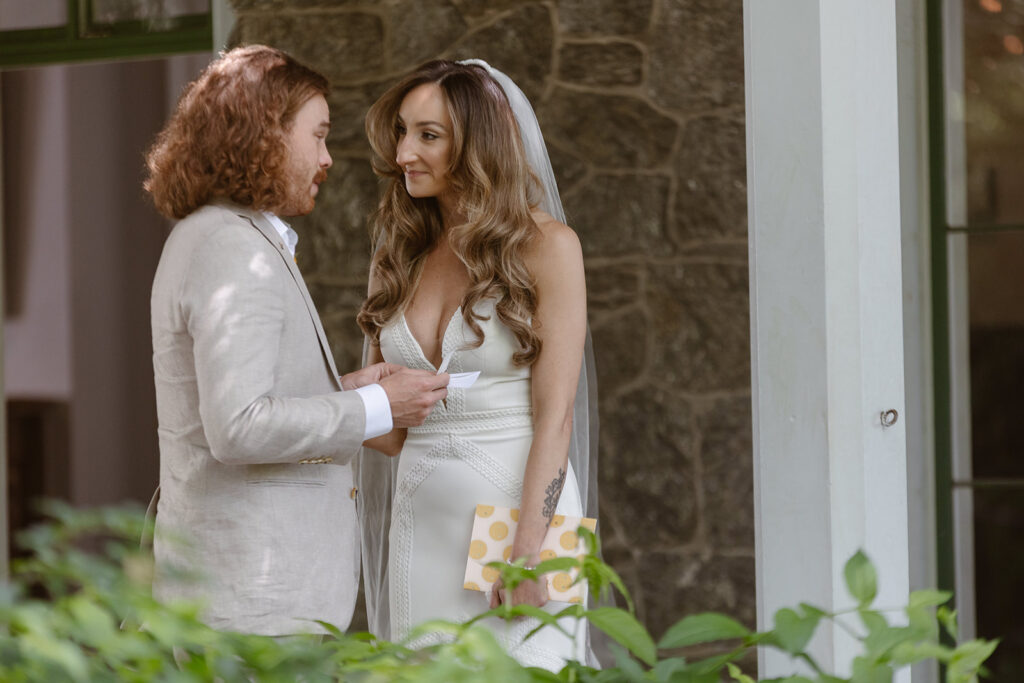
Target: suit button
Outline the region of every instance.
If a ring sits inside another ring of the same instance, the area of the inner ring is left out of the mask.
[[[351,491],[350,492],[350,498],[354,500],[357,496],[358,491],[357,487],[352,487]]]

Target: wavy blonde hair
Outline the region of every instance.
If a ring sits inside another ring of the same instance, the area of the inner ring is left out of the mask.
[[[256,209],[276,210],[286,201],[288,189],[285,177],[287,150],[286,135],[302,105],[316,94],[328,96],[328,81],[320,74],[304,66],[283,51],[262,45],[234,48],[209,65],[198,79],[189,84],[178,102],[177,109],[148,152],[146,158],[148,173],[144,185],[159,212],[170,218],[181,219],[217,197],[227,198],[238,204]]]
[[[409,303],[429,250],[446,236],[453,250],[466,267],[471,282],[462,302],[463,317],[476,336],[475,347],[484,341],[474,306],[483,299],[494,298],[497,317],[514,335],[521,349],[512,356],[517,365],[531,365],[540,353],[541,341],[532,324],[537,306],[535,282],[525,263],[527,249],[540,232],[530,213],[542,190],[527,161],[516,121],[502,89],[482,67],[441,60],[425,63],[387,91],[371,107],[366,118],[366,131],[374,153],[373,170],[383,180],[384,191],[370,229],[375,251],[370,270],[378,285],[362,306],[356,321],[376,346],[383,326]],[[398,140],[398,114],[403,99],[412,89],[430,82],[440,86],[453,125],[447,182],[458,198],[458,207],[467,222],[445,229],[436,197],[412,198],[406,190],[402,169],[396,161]]]

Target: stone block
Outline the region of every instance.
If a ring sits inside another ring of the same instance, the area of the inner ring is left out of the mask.
[[[365,117],[369,108],[386,90],[396,79],[353,86],[332,86],[329,101],[332,126],[327,143],[334,148],[340,148],[349,153],[364,154],[369,158],[371,151],[365,132]]]
[[[292,9],[331,9],[342,8],[361,4],[361,0],[228,0],[230,4],[236,13],[240,14],[251,11],[272,11],[277,12]]]
[[[515,9],[501,15],[492,23],[471,32],[445,53],[445,58],[456,59],[480,58],[511,77],[536,107],[552,68],[554,52],[554,32],[550,12],[544,4],[537,2],[519,3]]]
[[[628,174],[624,175],[596,175],[580,186],[578,191],[564,199],[568,223],[578,231],[585,256],[619,256],[625,254],[664,254],[673,250],[665,235],[665,229],[669,191],[669,179],[665,176]]]
[[[680,255],[685,259],[691,261],[709,261],[738,264],[747,264],[749,255],[749,246],[744,238],[735,238],[727,242],[700,242],[688,243],[680,249]]]
[[[744,68],[742,0],[665,0],[661,5],[657,23],[650,37],[650,52],[649,91],[653,100],[664,107],[688,114],[696,114],[712,108],[731,107],[741,108],[744,104]]]
[[[257,42],[272,45],[288,52],[302,62],[322,73],[333,83],[340,83],[350,79],[361,79],[378,71],[385,58],[383,43],[383,25],[378,15],[350,10],[349,12],[289,14],[269,13],[242,14],[238,19],[237,29],[239,38],[243,43]],[[319,36],[315,40],[309,36]]]
[[[593,320],[604,311],[613,310],[636,303],[644,294],[642,287],[643,277],[642,266],[628,263],[615,263],[598,266],[587,264],[586,269],[588,300],[588,309]]]
[[[744,265],[694,263],[686,265],[648,265],[647,304],[651,314],[654,335],[652,367],[659,368],[654,380],[667,388],[693,393],[729,390],[746,391],[750,385],[748,268]]]
[[[641,84],[643,76],[643,53],[636,44],[624,41],[605,41],[590,43],[563,43],[559,53],[559,79],[573,83],[592,86],[628,86]]]
[[[552,138],[601,171],[620,169],[650,169],[659,167],[667,161],[678,131],[678,125],[676,121],[661,114],[645,101],[632,96],[599,94],[556,87],[549,99],[537,107],[539,119],[546,136]]]
[[[749,394],[744,396],[711,400],[697,411],[697,422],[702,444],[701,459],[703,468],[704,522],[709,544],[712,548],[754,553],[753,473],[751,423],[751,400]]]
[[[602,510],[607,510],[629,534],[632,547],[636,550],[686,543],[695,537],[698,525],[697,486],[694,453],[694,437],[689,403],[662,391],[645,389],[628,393],[619,400],[604,400],[599,378],[601,433],[599,483]]]
[[[565,150],[554,141],[546,138],[545,140],[549,155],[560,193],[563,197],[573,192],[579,183],[586,175],[588,171],[588,166],[574,154]]]
[[[654,4],[653,0],[557,0],[558,19],[561,30],[568,34],[584,36],[595,35],[636,35],[645,33],[648,29]]]
[[[516,7],[523,4],[525,0],[452,0],[463,14],[463,16],[472,21],[479,21],[496,14]]]
[[[745,239],[747,222],[746,209],[745,130],[743,121],[729,117],[706,116],[691,120],[684,128],[679,153],[675,161],[677,184],[674,206],[673,236],[679,243],[718,238]]]
[[[591,329],[592,333],[600,396],[605,399],[616,396],[624,386],[635,385],[647,366],[649,328],[650,324],[644,311],[639,307],[634,306],[603,317],[600,322],[593,325]]]
[[[417,0],[414,11],[408,3],[395,3],[390,6],[387,15],[390,28],[388,50],[391,60],[392,69],[404,73],[411,70],[421,63],[438,57],[465,33],[467,26],[460,11],[451,0]]]
[[[342,285],[319,281],[314,278],[306,277],[306,283],[319,314],[330,344],[339,373],[344,374],[360,367],[363,342],[363,335],[356,322],[356,316],[366,294],[366,283]]]
[[[753,629],[756,624],[756,611],[754,557],[714,555],[706,556],[696,552],[663,550],[645,552],[637,561],[637,573],[642,587],[643,603],[639,606],[645,625],[657,641],[670,627],[685,616],[707,611],[716,611],[729,615]]]
[[[321,185],[316,208],[309,216],[294,218],[291,222],[299,235],[297,257],[304,274],[308,277],[362,281],[365,288],[370,254],[370,245],[367,221],[377,202],[377,181],[367,160],[336,157],[334,165],[329,171],[327,181]]]

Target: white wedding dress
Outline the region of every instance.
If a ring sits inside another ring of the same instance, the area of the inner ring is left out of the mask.
[[[389,535],[390,614],[392,639],[402,639],[417,624],[438,618],[462,622],[488,609],[489,594],[462,588],[475,507],[479,503],[519,508],[524,471],[532,439],[531,369],[514,365],[511,357],[517,347],[513,334],[497,320],[493,300],[481,302],[475,310],[490,319],[480,321],[485,343],[470,349],[465,342],[475,338],[458,309],[444,332],[442,355],[453,354],[447,372],[481,371],[477,382],[469,389],[451,389],[445,402],[439,403],[422,426],[410,429],[399,459]],[[509,653],[522,664],[558,671],[569,658],[586,662],[585,627],[572,639],[549,626],[524,642],[524,636],[539,624],[533,618],[507,622],[493,618],[480,622],[493,631]],[[385,361],[433,371],[401,313],[381,331],[380,346]],[[558,514],[581,515],[582,509],[576,478],[570,466],[557,508]],[[576,633],[576,621],[564,618],[563,625],[569,633]],[[567,605],[550,601],[544,609],[555,613]],[[440,634],[433,634],[413,645],[440,641]]]

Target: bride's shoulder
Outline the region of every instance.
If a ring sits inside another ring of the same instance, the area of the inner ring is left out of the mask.
[[[553,248],[579,246],[579,239],[575,232],[572,228],[556,219],[546,212],[539,210],[532,211],[532,217],[540,232],[540,242],[545,243],[548,248]]]
[[[534,241],[528,254],[533,270],[550,268],[559,269],[575,263],[582,263],[582,251],[580,242],[576,233],[572,228],[557,220],[545,212],[537,210],[531,214],[539,230],[539,238]]]

